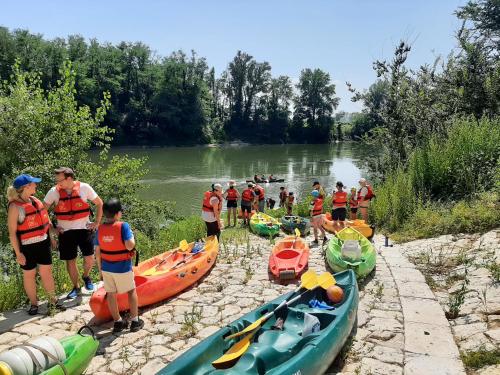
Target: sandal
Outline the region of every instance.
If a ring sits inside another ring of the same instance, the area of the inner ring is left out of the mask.
[[[36,305],[31,305],[29,311],[28,309],[28,314],[34,316],[32,315],[37,315],[38,313],[38,306]]]

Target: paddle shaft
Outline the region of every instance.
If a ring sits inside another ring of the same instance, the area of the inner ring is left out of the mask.
[[[202,250],[196,253],[189,256],[178,263],[169,269],[168,271],[176,269],[179,266],[185,263],[186,263],[196,255],[204,252],[205,250],[206,249],[202,249]]]

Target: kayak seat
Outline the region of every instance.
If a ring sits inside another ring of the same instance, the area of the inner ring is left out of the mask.
[[[277,253],[276,256],[281,259],[291,259],[296,258],[299,254],[300,253],[295,250],[290,249],[286,249]]]

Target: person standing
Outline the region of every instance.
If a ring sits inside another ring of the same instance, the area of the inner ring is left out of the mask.
[[[284,207],[286,203],[288,194],[286,189],[283,185],[281,188],[280,186],[279,201],[279,207]]]
[[[323,222],[323,197],[322,199],[318,190],[314,190],[310,193],[313,197],[310,208],[311,222],[313,229],[315,239],[312,244],[314,245],[318,245],[318,230],[322,232],[323,238],[323,244],[326,244],[327,239],[325,231],[322,226]]]
[[[371,199],[375,197],[372,187],[368,184],[365,178],[361,178],[359,181],[360,188],[358,191],[358,205],[362,218],[366,222],[368,222],[368,218],[369,214],[368,212],[370,204]]]
[[[212,184],[211,191],[207,191],[204,193],[202,205],[202,219],[205,221],[207,229],[207,236],[215,235],[219,241],[222,225],[220,216],[222,207],[222,186],[219,184]]]
[[[292,215],[293,205],[295,197],[293,192],[290,192],[287,197],[286,200],[287,215]]]
[[[229,180],[229,187],[224,193],[224,197],[227,201],[227,227],[231,226],[230,221],[231,213],[233,213],[234,227],[237,223],[237,202],[240,196],[238,190],[234,186],[236,181],[232,180]]]
[[[121,318],[117,301],[117,294],[127,293],[130,309],[130,331],[135,332],[144,327],[144,321],[138,317],[138,300],[132,266],[132,259],[135,254],[135,239],[128,223],[120,221],[122,214],[122,205],[118,199],[112,198],[103,205],[104,218],[104,222],[99,225],[94,241],[97,264],[101,280],[103,280],[106,293],[106,298],[110,312],[114,320],[113,333],[120,332],[128,327],[128,322]]]
[[[57,298],[55,294],[55,286],[52,271],[52,263],[51,246],[55,248],[55,239],[49,236],[52,226],[46,209],[41,201],[34,196],[37,185],[42,180],[26,174],[17,176],[7,191],[8,204],[8,229],[10,242],[15,253],[17,262],[23,271],[23,285],[30,302],[29,315],[36,315],[38,311],[37,284],[36,279],[37,268],[44,288],[49,298],[49,311],[53,307],[63,310],[63,305]]]
[[[314,181],[313,185],[313,189],[318,191],[319,192],[319,196],[321,199],[325,199],[326,197],[326,193],[324,189],[320,183],[318,182],[320,181]]]
[[[57,220],[60,259],[64,260],[73,286],[72,290],[68,293],[67,298],[72,299],[81,294],[77,263],[78,247],[83,257],[83,271],[82,278],[86,289],[91,291],[95,288],[90,277],[90,272],[94,264],[93,234],[101,220],[103,203],[101,199],[90,185],[76,180],[74,172],[71,168],[63,167],[54,170],[56,186],[52,187],[44,198],[44,205],[48,211],[54,205],[54,213]],[[94,222],[90,221],[91,210],[89,202],[93,203],[96,208],[96,217]]]
[[[242,192],[241,199],[241,206],[243,222],[243,225],[249,225],[250,215],[251,217],[252,205],[253,203],[255,198],[255,194],[253,190],[254,184],[250,182],[249,184],[248,182],[247,188]]]
[[[339,181],[336,184],[337,191],[333,192],[332,203],[332,219],[334,223],[341,228],[345,228],[345,221],[347,214],[347,192],[343,191],[343,183]]]
[[[357,216],[358,204],[357,195],[357,191],[355,187],[352,187],[350,193],[349,203],[350,211],[350,220],[356,220]]]
[[[265,191],[260,185],[256,184],[255,186],[254,184],[254,190],[256,197],[257,208],[256,211],[260,212],[264,212],[265,202]]]

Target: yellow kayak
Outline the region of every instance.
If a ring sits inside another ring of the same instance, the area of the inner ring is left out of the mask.
[[[356,231],[360,233],[364,236],[369,240],[374,236],[375,228],[367,224],[364,220],[357,219],[355,220],[345,220],[346,227],[355,229]],[[336,225],[334,223],[331,219],[331,213],[326,213],[324,217],[323,224],[323,228],[331,233],[338,234],[336,233],[343,229],[343,228]]]

